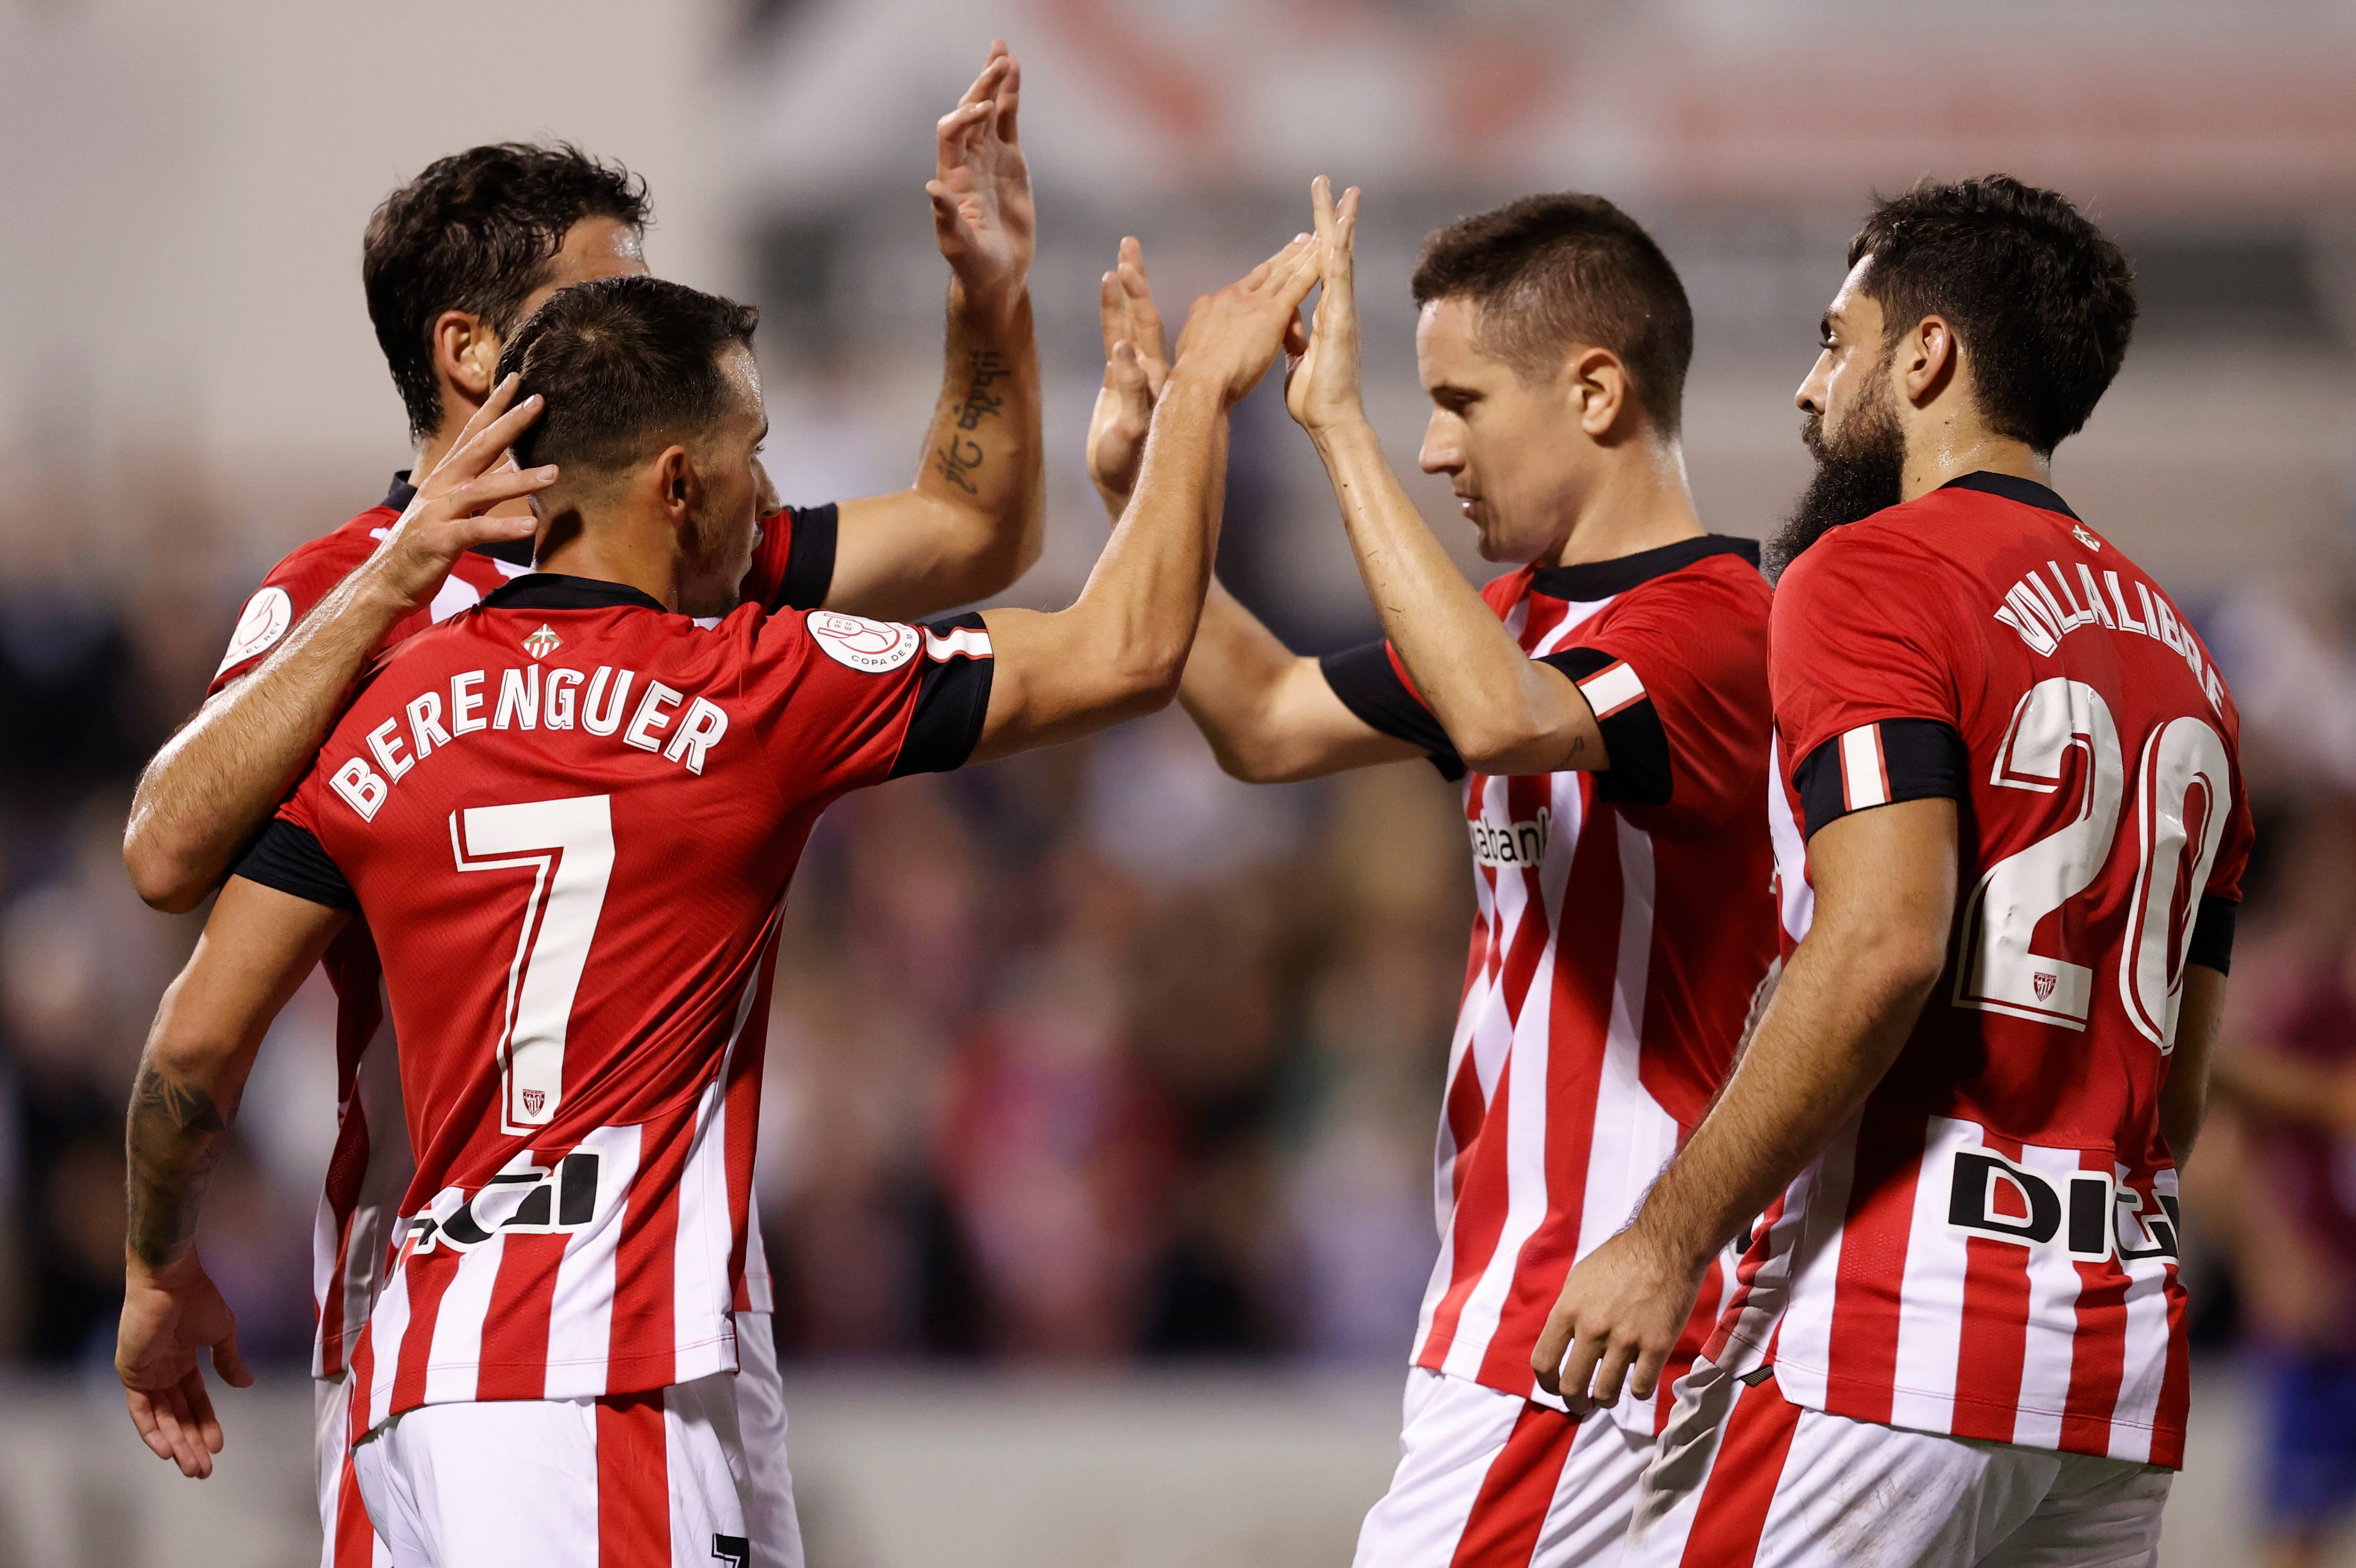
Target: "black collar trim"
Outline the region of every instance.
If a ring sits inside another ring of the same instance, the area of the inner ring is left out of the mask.
[[[597,609],[617,607],[637,607],[669,613],[660,602],[642,591],[624,584],[558,574],[537,573],[512,579],[483,597],[484,607],[530,609]]]
[[[1582,602],[1604,599],[1717,554],[1733,554],[1755,567],[1760,564],[1760,542],[1754,540],[1724,535],[1709,534],[1608,560],[1540,568],[1533,575],[1532,591],[1569,601]]]
[[[533,564],[533,542],[530,539],[489,542],[471,548],[471,553],[513,565],[528,567]],[[397,513],[404,512],[416,496],[416,487],[411,483],[412,469],[397,471],[382,505]]]
[[[2035,481],[2014,476],[1987,471],[1976,471],[1947,482],[1940,489],[1965,489],[1995,495],[2018,503],[2057,513],[2080,521],[2078,515],[2050,488]]]

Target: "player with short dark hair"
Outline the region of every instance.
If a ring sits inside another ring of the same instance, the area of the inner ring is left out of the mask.
[[[1360,403],[1351,243],[1357,194],[1335,207],[1322,185],[1312,195],[1329,260],[1309,351],[1288,383],[1289,407],[1320,449],[1386,638],[1321,660],[1297,657],[1215,584],[1181,696],[1228,771],[1250,780],[1293,779],[1420,756],[1461,779],[1479,908],[1443,1095],[1435,1189],[1443,1240],[1411,1348],[1400,1466],[1360,1533],[1357,1568],[1599,1564],[1613,1563],[1665,1404],[1633,1401],[1583,1424],[1535,1386],[1528,1353],[1571,1262],[1610,1236],[1709,1101],[1774,949],[1771,849],[1759,806],[1768,784],[1767,591],[1751,542],[1704,533],[1685,484],[1676,432],[1692,321],[1677,275],[1638,224],[1600,197],[1534,196],[1433,234],[1416,275],[1419,366],[1433,405],[1421,466],[1452,479],[1487,558],[1514,567],[1478,593],[1466,583],[1388,467]],[[1090,458],[1115,499],[1159,370],[1159,332],[1134,242],[1103,285],[1109,365]],[[1707,1305],[1695,1312],[1689,1355],[1711,1323]]]
[[[215,886],[306,765],[369,658],[530,570],[536,523],[523,499],[552,477],[501,467],[423,493],[409,478],[434,472],[493,390],[501,352],[527,314],[571,284],[647,273],[641,240],[649,211],[641,180],[565,145],[498,144],[441,159],[386,199],[369,223],[362,264],[371,317],[408,413],[418,457],[380,504],[289,553],[248,602],[202,710],[160,750],[140,780],[125,836],[124,855],[141,895],[162,908],[189,909]],[[766,490],[760,542],[741,592],[765,606],[904,617],[936,611],[1004,589],[1037,554],[1042,515],[1038,383],[1027,284],[1034,220],[1026,166],[1016,136],[1020,67],[1001,44],[957,107],[937,124],[937,174],[930,188],[938,243],[951,269],[947,373],[919,477],[907,491],[813,508],[778,508]],[[321,1508],[331,1568],[364,1568],[374,1552],[338,1437],[347,1351],[380,1283],[388,1225],[412,1167],[375,955],[363,923],[353,922],[325,961],[338,997],[339,1126],[314,1234]],[[743,1423],[766,1437],[748,1445],[756,1491],[783,1512],[763,1539],[793,1540],[781,1389],[765,1342],[771,1290],[756,1238],[747,1276]]]
[[[1534,1357],[1539,1378],[1582,1406],[1652,1392],[1719,1250],[1746,1229],[1737,1290],[1678,1396],[1628,1540],[1633,1563],[2149,1563],[2172,1471],[2182,1464],[2188,1377],[2178,1253],[2177,1172],[2200,1127],[2252,825],[2238,762],[2238,714],[2201,639],[2161,588],[2050,488],[2051,446],[2083,425],[2122,360],[2136,306],[2120,250],[2062,196],[2000,177],[1920,187],[1875,209],[1825,318],[1823,350],[1797,396],[1822,472],[1791,526],[1772,618],[1772,677],[1780,781],[1773,810],[1790,956],[1734,1075],[1623,1232],[1572,1272]]]
[[[155,1451],[198,1474],[220,1444],[198,1358],[235,1366],[234,1323],[194,1251],[198,1204],[270,1017],[357,911],[380,950],[417,1167],[391,1232],[391,1273],[351,1352],[350,1434],[359,1484],[396,1568],[744,1563],[789,1544],[757,1541],[734,1397],[767,990],[787,885],[817,814],[849,789],[1075,737],[1162,706],[1175,694],[1217,536],[1228,410],[1299,333],[1298,306],[1316,279],[1318,247],[1305,236],[1195,309],[1181,342],[1134,500],[1077,602],[1059,614],[993,609],[912,625],[738,603],[755,542],[756,447],[767,430],[747,310],[650,277],[604,279],[558,294],[509,341],[496,414],[519,390],[558,408],[610,397],[616,410],[551,424],[569,466],[533,499],[543,530],[539,568],[396,649],[374,668],[308,772],[224,888],[197,952],[161,1005],[132,1105],[128,1294],[118,1358],[134,1418]],[[493,462],[512,434],[482,416],[428,488],[464,481]]]

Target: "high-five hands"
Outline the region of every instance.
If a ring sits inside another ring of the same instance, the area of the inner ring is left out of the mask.
[[[1360,192],[1355,186],[1344,193],[1337,210],[1329,179],[1319,176],[1312,188],[1316,239],[1323,253],[1322,290],[1305,351],[1290,359],[1286,380],[1287,407],[1293,418],[1312,435],[1363,417],[1360,392],[1359,327],[1355,306],[1353,247]]]
[[[1256,386],[1280,352],[1304,353],[1309,344],[1298,311],[1318,280],[1323,263],[1323,242],[1304,232],[1236,283],[1195,301],[1178,341],[1172,375],[1193,382],[1216,384],[1225,404],[1231,406]]]
[[[1133,236],[1121,241],[1115,269],[1103,274],[1100,286],[1100,317],[1107,363],[1105,376],[1090,421],[1087,446],[1088,473],[1108,508],[1117,517],[1135,484],[1153,407],[1171,369],[1164,328],[1146,278],[1141,246]]]
[[[490,516],[493,507],[541,491],[556,482],[559,471],[553,465],[519,471],[508,453],[512,443],[541,411],[543,402],[537,394],[515,403],[519,377],[512,373],[493,390],[435,467],[417,485],[415,496],[365,567],[411,610],[428,604],[461,555],[477,545],[532,538],[538,523],[530,513]]]
[[[937,122],[937,174],[928,184],[939,247],[969,300],[986,305],[1010,305],[1024,287],[1034,252],[1035,210],[1027,165],[1016,137],[1021,68],[1002,41],[993,43],[989,61],[952,111]]]

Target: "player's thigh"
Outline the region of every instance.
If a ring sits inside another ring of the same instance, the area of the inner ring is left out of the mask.
[[[371,1527],[350,1456],[348,1416],[349,1378],[315,1380],[315,1477],[323,1532],[322,1568],[387,1568],[391,1558]]]
[[[1988,1568],[2147,1568],[2156,1563],[2163,1511],[2173,1473],[2130,1462],[2066,1455],[2060,1458],[2056,1478],[2029,1517],[1981,1562]]]
[[[1354,1568],[1528,1568],[1537,1558],[1580,1427],[1562,1413],[1479,1384],[1416,1369],[1409,1375],[1399,1463],[1389,1487],[1366,1516],[1359,1540]],[[1588,1561],[1566,1555],[1594,1533],[1567,1527],[1557,1530],[1555,1563]]]
[[[1697,1391],[1681,1390],[1680,1405],[1645,1480],[1626,1560],[1632,1568],[1967,1568],[2031,1517],[2059,1467],[2059,1455],[1890,1428],[1794,1406],[1769,1379],[1747,1387],[1724,1380]],[[1715,1431],[1707,1426],[1702,1402],[1687,1393],[1711,1393],[1725,1413]],[[1675,1489],[1661,1484],[1665,1473],[1677,1477]]]
[[[739,1371],[734,1380],[737,1423],[745,1472],[742,1503],[755,1568],[803,1568],[803,1552],[787,1455],[787,1416],[770,1313],[738,1312]]]

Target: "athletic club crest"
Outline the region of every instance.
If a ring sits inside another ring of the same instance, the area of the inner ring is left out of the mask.
[[[521,1100],[528,1113],[536,1116],[540,1113],[545,1101],[545,1090],[537,1089],[525,1089],[520,1091]],[[555,640],[552,636],[552,643]]]
[[[2057,976],[2052,972],[2038,972],[2033,974],[2032,983],[2035,993],[2040,1003],[2044,1003],[2050,1000],[2057,986]]]
[[[522,646],[535,660],[544,659],[561,645],[561,639],[546,623],[523,639]]]

